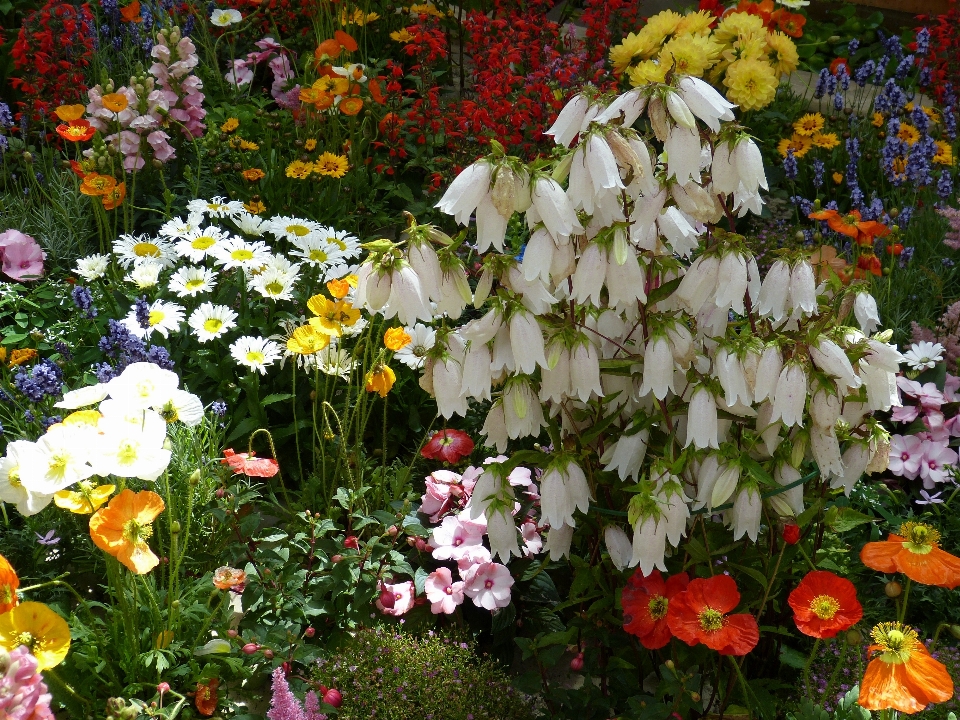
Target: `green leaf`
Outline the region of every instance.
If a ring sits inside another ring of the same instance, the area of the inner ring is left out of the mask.
[[[491,629],[494,634],[502,632],[513,626],[516,616],[516,608],[512,602],[507,606],[499,610],[492,618]]]
[[[679,285],[683,277],[679,277],[669,281],[661,285],[652,291],[649,295],[646,303],[648,307],[651,307],[661,300],[664,299],[674,292]]]
[[[260,406],[267,406],[271,404],[295,397],[289,393],[275,393],[267,396],[260,401]]]
[[[837,533],[842,533],[850,530],[860,525],[873,522],[875,518],[869,516],[847,507],[842,507],[832,506],[826,513],[824,519],[825,524],[832,530]]]
[[[768,581],[765,575],[757,569],[741,565],[730,563],[728,563],[729,566],[742,572],[758,582],[762,589],[766,589]]]
[[[807,657],[798,651],[785,645],[781,645],[779,658],[781,663],[790,667],[798,669],[802,669],[806,666]]]
[[[226,439],[225,442],[229,443],[251,432],[260,426],[257,420],[248,416],[247,418],[240,422]]]

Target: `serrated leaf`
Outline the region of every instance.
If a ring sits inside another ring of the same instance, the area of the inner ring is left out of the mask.
[[[274,393],[268,395],[260,401],[261,406],[265,406],[295,397],[289,393]]]
[[[876,519],[847,507],[842,507],[832,506],[826,513],[824,517],[825,524],[832,530],[837,533],[843,533],[861,525],[873,522]]]

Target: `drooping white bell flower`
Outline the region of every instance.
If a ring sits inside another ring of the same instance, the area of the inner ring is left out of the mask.
[[[492,202],[492,197],[488,194],[482,197],[476,209],[477,248],[480,253],[484,253],[492,246],[499,252],[503,252],[505,236],[509,218],[503,216]]]
[[[847,388],[855,389],[861,385],[862,381],[855,373],[851,363],[843,349],[830,339],[825,336],[821,335],[816,342],[808,347],[809,353],[815,365],[824,372],[836,378],[838,389],[843,390]]]
[[[608,525],[604,532],[604,541],[612,563],[620,572],[628,566],[632,556],[632,546],[630,538],[620,527],[613,525]]]
[[[487,343],[493,339],[504,324],[503,319],[503,314],[499,307],[493,307],[481,318],[472,320],[465,325],[460,329],[459,333],[463,339],[469,342],[477,344],[483,344]]]
[[[709,512],[713,512],[713,508],[717,507],[726,503],[733,496],[739,482],[741,474],[741,467],[735,462],[729,462],[719,466],[716,478],[712,485],[710,496],[707,506]]]
[[[745,312],[744,298],[747,290],[748,281],[747,272],[747,258],[739,253],[735,252],[728,252],[722,258],[719,265],[715,304],[723,310],[731,309],[741,317]]]
[[[696,129],[696,120],[693,114],[681,95],[671,91],[666,93],[665,102],[667,110],[669,114],[677,124],[685,128],[692,129]]]
[[[664,400],[669,392],[676,392],[674,385],[674,361],[670,344],[666,336],[659,335],[650,338],[645,348],[642,383],[638,392],[641,397],[650,392],[659,400]]]
[[[810,430],[810,446],[811,452],[822,476],[826,478],[842,475],[844,470],[838,439],[833,428],[828,430],[814,425]]]
[[[770,344],[763,349],[757,369],[754,387],[754,400],[758,402],[774,397],[776,389],[783,366],[782,356],[778,347],[774,344]]]
[[[501,399],[496,401],[491,405],[480,432],[485,438],[485,446],[494,447],[500,453],[505,452],[508,446],[509,438],[506,423],[506,415],[504,407],[504,401]]]
[[[733,194],[740,184],[740,179],[736,164],[732,156],[732,149],[729,143],[723,142],[717,144],[714,150],[711,167],[711,180],[714,191],[719,194],[728,195]]]
[[[557,299],[548,290],[543,281],[539,279],[527,280],[524,276],[521,269],[518,265],[513,265],[501,277],[502,284],[507,288],[520,296],[521,302],[527,310],[539,315],[547,314]]]
[[[439,290],[440,296],[437,302],[436,312],[438,316],[445,314],[453,320],[459,319],[466,306],[473,299],[463,262],[457,258],[443,269],[440,277]]]
[[[772,420],[773,407],[771,402],[763,401],[757,410],[756,430],[763,442],[763,450],[765,450],[767,456],[772,456],[781,442],[779,432],[782,427],[782,423],[778,420]]]
[[[657,226],[660,232],[668,242],[671,250],[682,257],[687,257],[698,248],[700,234],[677,207],[669,206],[662,210],[657,219]]]
[[[607,262],[607,250],[596,243],[588,243],[582,254],[573,277],[573,284],[572,299],[581,304],[590,303],[596,306],[600,306],[601,292],[606,274]]]
[[[765,317],[769,317],[777,322],[783,319],[788,311],[786,306],[790,289],[791,271],[789,266],[784,260],[777,260],[771,266],[762,282],[759,298],[758,312]]]
[[[677,477],[663,472],[656,480],[656,498],[661,511],[661,522],[665,521],[667,526],[666,531],[668,542],[675,548],[686,534],[687,522],[690,516],[689,505],[691,499],[686,496],[681,482]]]
[[[486,516],[487,526],[487,536],[490,543],[490,548],[492,556],[499,556],[500,560],[505,563],[509,562],[511,556],[523,557],[518,542],[518,530],[511,514],[505,507],[500,506],[495,510],[488,508]]]
[[[503,397],[504,417],[508,436],[512,439],[539,435],[542,428],[545,424],[542,409],[542,404],[534,391],[529,379],[521,377],[516,377],[507,382]]]
[[[682,211],[700,223],[717,223],[725,212],[717,199],[701,186],[695,183],[688,183],[684,185],[675,183],[670,186],[670,192],[675,201]]]
[[[604,109],[595,117],[595,122],[601,124],[608,124],[616,119],[622,128],[630,128],[643,112],[646,106],[647,98],[642,88],[634,88],[618,96]]]
[[[635,171],[633,180],[628,187],[628,194],[635,199],[641,194],[645,196],[655,195],[660,192],[661,188],[654,171],[654,161],[651,156],[650,150],[639,136],[635,137],[627,137],[628,143],[639,161],[639,168]]]
[[[812,315],[817,313],[816,287],[815,278],[812,266],[805,260],[801,260],[792,267],[790,282],[790,300],[794,317],[799,317],[801,313]]]
[[[714,359],[716,376],[720,382],[725,394],[725,402],[728,407],[736,405],[738,401],[742,402],[746,405],[751,405],[753,401],[752,395],[749,390],[741,361],[735,353],[725,348],[719,348]]]
[[[516,362],[510,340],[510,334],[509,325],[505,324],[499,329],[493,341],[491,360],[491,372],[495,379],[500,373],[513,374],[516,372]]]
[[[464,398],[475,398],[479,400],[490,400],[492,379],[491,372],[491,352],[489,346],[484,343],[471,342],[465,354],[461,376],[462,382],[460,391]]]
[[[873,453],[868,442],[856,442],[851,443],[843,453],[842,458],[843,471],[831,479],[830,486],[835,489],[842,487],[848,497],[857,482],[867,470]]]
[[[388,301],[392,290],[393,273],[388,270],[374,267],[373,263],[367,262],[362,265],[357,274],[357,288],[356,293],[357,305],[365,308],[372,312],[379,312]]]
[[[867,391],[867,405],[873,412],[888,411],[893,407],[899,407],[901,403],[896,382],[897,376],[880,367],[874,367],[861,362],[861,378]]]
[[[575,528],[570,525],[551,526],[548,533],[544,549],[547,551],[551,560],[557,561],[569,555],[573,534]]]
[[[681,369],[686,370],[695,358],[697,349],[693,341],[693,337],[686,325],[680,322],[674,322],[667,327],[667,336],[670,343],[672,355],[677,366]]]
[[[561,457],[552,462],[540,479],[541,515],[543,522],[555,526],[563,524],[574,525],[573,514],[576,510],[586,513],[589,509],[590,493],[588,484],[582,469],[570,459]]]
[[[470,217],[481,202],[489,193],[493,167],[487,160],[482,159],[465,168],[453,181],[435,207],[439,209],[446,214],[453,215],[460,225],[468,225]]]
[[[864,333],[869,335],[874,333],[878,329],[880,322],[876,300],[869,292],[861,292],[856,295],[854,306],[855,317]]]
[[[514,312],[509,322],[510,342],[516,366],[521,373],[532,374],[538,365],[542,367],[547,367],[547,363],[544,353],[544,344],[542,331],[535,315],[527,310]]]
[[[648,515],[639,519],[635,525],[630,566],[639,566],[643,575],[649,575],[655,567],[666,572],[664,561],[667,530],[667,522],[663,519],[658,520],[652,515]]]
[[[638,479],[647,448],[647,444],[649,437],[649,431],[645,429],[631,434],[621,434],[614,443],[607,446],[600,460],[604,465],[604,471],[616,471],[621,480],[625,480],[629,476],[636,480]]]
[[[598,133],[591,133],[584,146],[584,151],[586,163],[593,188],[594,198],[609,192],[624,189],[616,159],[604,136]]]
[[[455,413],[465,417],[468,409],[467,396],[462,394],[463,382],[462,369],[466,360],[462,352],[457,356],[452,353],[447,353],[443,358],[437,359],[433,365],[433,395],[437,402],[439,414],[449,420]]]
[[[671,127],[664,143],[664,149],[667,155],[667,178],[676,177],[678,183],[685,184],[691,181],[699,183],[701,179],[700,171],[701,151],[701,144],[699,132],[694,128],[689,128],[677,125]]]
[[[557,250],[557,243],[544,226],[533,231],[525,248],[521,268],[524,276],[528,281],[537,279],[547,284],[550,280],[550,271],[554,254]]]
[[[790,362],[782,370],[779,376],[773,399],[772,420],[782,420],[785,426],[803,425],[803,411],[807,394],[807,376],[802,366],[794,362]]]
[[[827,388],[820,387],[813,394],[809,407],[810,415],[814,425],[825,430],[833,429],[841,414],[841,400],[836,393]]]
[[[536,210],[538,221],[542,221],[553,237],[559,240],[575,234],[581,234],[584,230],[578,219],[574,208],[566,194],[558,183],[548,176],[541,175],[535,180],[531,196],[532,202],[531,210]]]
[[[599,355],[596,347],[584,338],[573,347],[570,358],[570,382],[572,392],[583,402],[587,402],[593,394],[600,398],[604,395],[600,379]]]
[[[688,412],[686,439],[684,446],[689,446],[692,442],[696,448],[719,448],[718,433],[718,419],[716,401],[711,391],[705,386],[696,386],[691,396]]]
[[[733,108],[737,106],[728,101],[710,85],[697,77],[689,76],[682,76],[678,83],[678,93],[692,113],[703,121],[714,132],[720,132],[720,120],[729,121],[734,120]]]
[[[407,260],[420,280],[422,289],[429,300],[440,302],[442,298],[441,285],[442,272],[438,256],[429,242],[424,240],[409,243],[407,251]]]
[[[712,302],[716,292],[720,265],[720,259],[715,256],[701,256],[693,261],[674,293],[679,302],[695,315],[708,302]]]
[[[618,263],[613,253],[608,253],[605,281],[608,291],[608,305],[615,308],[636,308],[637,302],[645,303],[647,298],[644,286],[646,282],[643,266],[632,248],[628,250],[627,256],[623,263]]]
[[[386,308],[381,309],[387,319],[396,315],[402,325],[413,325],[419,320],[429,321],[433,319],[433,314],[417,274],[407,262],[401,262],[399,269],[393,270],[390,295]]]
[[[760,492],[756,486],[751,483],[743,487],[736,496],[733,507],[728,512],[729,521],[733,529],[734,540],[739,540],[745,533],[752,542],[756,542],[762,516],[762,504]]]
[[[775,481],[782,487],[788,486],[793,484],[800,480],[802,476],[799,471],[788,463],[784,462],[777,465],[773,475]],[[804,511],[803,492],[803,484],[801,483],[782,492],[780,495],[789,505],[794,515],[800,515]]]
[[[874,338],[868,338],[866,341],[868,348],[868,352],[861,361],[862,364],[867,364],[873,367],[881,368],[889,372],[895,373],[899,371],[899,366],[904,360],[903,356],[898,350],[896,346],[888,343],[882,342]]]
[[[552,125],[544,134],[553,137],[556,143],[564,147],[568,147],[571,141],[580,133],[581,127],[591,104],[589,99],[584,94],[577,94],[565,105]]]

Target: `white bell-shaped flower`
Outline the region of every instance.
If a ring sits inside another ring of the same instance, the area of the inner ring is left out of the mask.
[[[596,306],[600,306],[601,292],[605,278],[607,265],[607,251],[597,243],[593,242],[587,244],[577,264],[577,268],[573,276],[573,284],[572,299],[581,304],[590,303]]]
[[[615,471],[622,481],[631,476],[635,481],[638,479],[647,448],[647,444],[649,437],[649,431],[645,429],[631,434],[621,434],[614,443],[607,446],[600,460],[604,465],[604,471]]]
[[[484,198],[489,194],[490,184],[493,169],[490,163],[485,160],[480,160],[464,169],[453,181],[436,206],[446,214],[453,215],[458,223],[462,225],[468,225],[470,217]]]
[[[613,525],[608,525],[604,532],[604,540],[607,551],[614,566],[620,571],[624,570],[629,564],[632,556],[632,546],[631,541],[627,533],[617,526]]]
[[[558,145],[568,147],[570,143],[580,132],[583,123],[591,104],[589,99],[584,94],[577,94],[564,106],[556,119],[549,129],[545,131],[544,135],[551,136]]]
[[[667,337],[659,335],[650,338],[647,343],[644,354],[643,376],[639,394],[643,396],[650,392],[659,400],[664,400],[669,392],[676,392],[674,385],[674,363],[672,350]]]
[[[772,420],[782,420],[785,426],[803,425],[803,414],[807,393],[807,377],[805,371],[798,363],[790,362],[782,370],[779,376],[773,399]]]
[[[697,314],[704,304],[712,302],[716,292],[719,273],[720,259],[715,256],[701,256],[691,264],[676,290],[675,295],[680,303],[686,307],[693,314]]]
[[[794,317],[798,317],[801,313],[809,315],[817,314],[816,285],[812,266],[805,260],[801,260],[792,267],[790,282],[790,300]]]
[[[803,484],[793,485],[803,477],[798,470],[789,464],[784,462],[777,465],[773,475],[775,481],[782,487],[795,485],[779,494],[789,505],[794,515],[800,515],[804,511],[803,492]]]
[[[758,311],[762,316],[769,317],[777,323],[787,315],[787,302],[790,289],[791,271],[789,266],[784,260],[777,260],[771,266],[762,282],[759,294],[759,302]]]
[[[754,400],[758,402],[774,398],[776,389],[783,366],[782,356],[778,347],[774,344],[770,344],[763,349],[757,369],[754,387]]]
[[[548,533],[544,549],[547,551],[551,560],[557,561],[569,555],[573,534],[575,527],[570,525],[551,526]]]
[[[678,83],[678,92],[685,104],[694,115],[702,120],[715,133],[720,131],[720,120],[729,121],[734,120],[733,108],[737,106],[728,101],[710,85],[697,77],[689,76],[681,76]]]
[[[735,252],[728,252],[722,258],[719,266],[715,305],[724,310],[731,309],[739,315],[744,315],[745,311],[744,298],[748,287],[747,258],[739,253]]]
[[[600,381],[599,355],[596,347],[584,338],[573,347],[570,357],[570,382],[572,393],[585,403],[593,396],[602,397],[603,391]]]
[[[725,402],[728,407],[736,405],[738,401],[750,406],[753,401],[752,395],[749,390],[742,364],[737,355],[726,348],[721,348],[717,351],[714,361],[716,376],[720,382],[725,394]]]
[[[863,475],[873,455],[869,442],[855,442],[851,443],[841,456],[843,471],[831,479],[830,486],[835,489],[842,487],[846,495],[849,496],[856,483]]]
[[[667,154],[667,178],[676,177],[678,183],[685,184],[691,181],[699,183],[701,179],[700,171],[701,151],[700,133],[694,128],[689,128],[674,124],[670,129],[663,148]]]
[[[532,374],[538,366],[546,368],[547,364],[544,352],[544,344],[542,331],[535,315],[528,311],[523,310],[514,312],[509,322],[510,343],[512,350],[516,367],[522,374]]]
[[[506,414],[504,406],[504,401],[502,399],[492,403],[480,432],[485,438],[485,445],[496,448],[499,453],[505,452],[507,448],[509,440],[508,432],[506,424]],[[476,493],[476,487],[473,492]]]
[[[836,378],[838,388],[842,390],[846,388],[856,389],[863,383],[855,373],[851,363],[843,349],[833,341],[825,336],[821,335],[815,344],[811,344],[808,349],[811,358],[816,366],[826,373]]]
[[[557,244],[554,239],[546,229],[542,227],[532,232],[525,249],[521,266],[524,277],[528,280],[538,280],[547,284],[550,280],[550,269],[553,262],[553,256],[557,249]]]
[[[678,125],[690,129],[696,129],[696,119],[682,96],[674,92],[668,92],[665,97],[666,107],[669,114]]]
[[[856,296],[854,304],[854,314],[860,326],[864,333],[869,335],[874,333],[878,329],[880,322],[876,300],[869,292],[860,292]]]
[[[772,456],[776,450],[780,443],[780,431],[783,426],[779,420],[772,420],[773,406],[770,401],[763,401],[757,409],[756,430],[763,442],[763,450],[765,450],[767,456]]]
[[[642,575],[649,575],[655,567],[666,572],[664,561],[667,530],[667,523],[664,518],[658,521],[652,514],[639,519],[635,525],[630,566],[639,566]]]
[[[423,291],[429,300],[440,302],[442,298],[441,287],[442,272],[438,256],[428,241],[420,241],[408,245],[407,260],[419,278]]]
[[[607,124],[616,119],[622,128],[630,128],[643,112],[646,106],[647,98],[642,88],[634,88],[618,96],[594,118],[596,123]]]
[[[518,542],[518,530],[515,524],[511,513],[503,506],[499,506],[495,511],[488,507],[486,516],[487,528],[487,535],[490,545],[491,555],[498,556],[503,563],[509,562],[511,556],[523,557]]]
[[[750,483],[744,486],[737,494],[733,507],[728,511],[727,516],[732,527],[734,540],[739,540],[745,533],[752,542],[756,542],[762,517],[762,504],[760,492],[754,484]]]
[[[810,430],[810,450],[819,468],[821,475],[826,478],[842,475],[844,470],[838,439],[832,427],[828,430],[814,425]]]
[[[431,321],[434,316],[417,274],[409,264],[403,262],[398,269],[394,269],[390,295],[384,314],[388,318],[396,315],[403,325],[414,325],[417,320]]]
[[[836,393],[826,388],[821,387],[813,393],[809,407],[810,416],[814,425],[824,430],[830,430],[834,427],[841,414],[841,400]]]
[[[557,239],[566,238],[572,235],[583,233],[583,228],[578,219],[574,208],[569,199],[559,184],[550,177],[541,175],[535,180],[531,196],[532,202],[531,210],[535,209],[538,217],[544,224],[549,232]]]
[[[711,391],[706,387],[701,385],[696,387],[691,396],[688,412],[686,440],[685,447],[691,444],[700,449],[709,447],[718,448],[718,419],[716,401]]]
[[[465,354],[461,377],[462,383],[460,391],[464,398],[475,398],[479,400],[490,400],[492,379],[491,372],[491,352],[488,344],[471,342]]]

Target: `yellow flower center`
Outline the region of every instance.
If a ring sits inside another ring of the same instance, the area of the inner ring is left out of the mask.
[[[171,401],[168,401],[159,411],[159,413],[164,420],[168,423],[175,422],[178,418],[178,412]]]
[[[215,203],[207,203],[207,209],[213,212],[224,211],[228,209],[226,205],[219,204]]]
[[[668,608],[668,599],[664,596],[660,595],[651,599],[648,606],[649,613],[654,620],[661,620],[666,616]]]
[[[327,259],[327,254],[323,250],[317,249],[312,249],[309,254],[309,259],[312,261],[321,262],[325,262]]]
[[[139,257],[160,257],[160,249],[156,244],[144,241],[137,243],[133,246],[133,253]]]
[[[15,596],[15,592],[11,586],[7,585],[2,585],[4,586],[0,586],[0,605],[5,605],[9,604],[13,601]]]
[[[814,598],[809,605],[810,609],[818,618],[826,620],[832,619],[836,614],[840,608],[840,604],[834,597],[827,595],[821,595]]]
[[[232,259],[240,262],[252,260],[254,256],[253,252],[248,249],[243,248],[235,250],[230,254]]]
[[[918,554],[927,554],[937,547],[940,538],[940,534],[937,530],[926,524],[910,521],[901,525],[899,533],[905,540],[903,546],[911,552]]]
[[[265,292],[269,295],[277,295],[281,294],[284,290],[283,284],[277,281],[272,281],[264,286]]]
[[[286,227],[286,231],[298,237],[302,237],[310,233],[310,229],[302,225],[298,224],[294,224]]]
[[[8,471],[8,483],[11,487],[16,488],[21,488],[22,484],[19,478],[20,475],[19,470],[19,466]]]
[[[700,627],[707,632],[716,632],[723,628],[723,614],[715,609],[708,608],[700,612],[699,617]]]
[[[254,364],[262,364],[265,360],[265,356],[262,352],[256,351],[249,351],[246,355],[246,359],[249,363]]]
[[[904,626],[898,622],[887,622],[876,625],[871,632],[871,636],[875,644],[881,648],[883,652],[880,659],[887,663],[902,664],[908,662],[913,653],[920,645],[917,633],[914,629]]]
[[[82,126],[69,126],[66,132],[68,136],[75,137],[82,137],[86,132],[86,128]]]
[[[211,333],[215,333],[221,329],[223,325],[223,321],[218,318],[209,318],[203,322],[203,326],[204,330]]]
[[[66,468],[69,463],[69,456],[63,453],[55,453],[52,456],[48,465],[48,475],[54,478],[63,479],[66,471]]]
[[[17,646],[24,645],[30,650],[31,654],[36,654],[35,651],[44,644],[41,639],[36,637],[28,631],[24,631],[15,636],[14,641],[14,645]]]
[[[137,543],[150,538],[154,532],[150,523],[141,523],[135,519],[130,519],[123,524],[123,538],[132,543]]]
[[[192,249],[205,250],[213,246],[216,242],[214,238],[210,236],[201,236],[194,239],[191,243]]]
[[[185,288],[188,290],[196,290],[202,287],[205,283],[205,279],[201,278],[197,278],[189,280],[185,283]]]
[[[150,310],[148,318],[150,328],[154,326],[163,321],[165,316],[164,312],[160,310]]]

